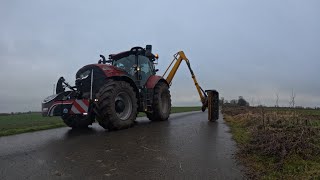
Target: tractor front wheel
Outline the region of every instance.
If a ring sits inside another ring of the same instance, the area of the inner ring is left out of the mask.
[[[96,96],[98,100],[95,111],[97,115],[97,120],[102,127],[111,130],[116,130],[128,128],[133,125],[137,115],[137,110],[138,108],[136,94],[130,84],[124,81],[120,81],[108,80],[106,84],[100,89]]]

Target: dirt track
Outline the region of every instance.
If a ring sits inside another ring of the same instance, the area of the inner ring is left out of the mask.
[[[139,118],[135,127],[126,130],[107,132],[96,124],[91,129],[79,131],[75,131],[68,128],[61,128],[0,138],[0,179],[59,179],[63,178],[70,179],[173,179],[243,179],[242,167],[237,164],[233,157],[235,146],[227,127],[222,119],[212,123],[207,121],[207,113],[197,112],[172,114],[170,120],[166,122],[151,122],[144,118]]]

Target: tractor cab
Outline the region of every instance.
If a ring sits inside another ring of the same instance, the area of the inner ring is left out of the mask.
[[[110,62],[113,66],[118,68],[125,72],[135,81],[136,85],[140,87],[145,86],[147,81],[150,76],[155,75],[157,70],[155,69],[154,62],[158,59],[158,55],[156,55],[152,54],[152,47],[151,45],[147,45],[145,49],[141,47],[134,47],[129,51],[122,52],[117,54],[113,54],[109,55],[109,61],[104,61],[106,62]],[[103,62],[103,59],[98,62],[101,63]]]

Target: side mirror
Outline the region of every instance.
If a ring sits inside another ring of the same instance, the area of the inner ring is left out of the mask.
[[[101,59],[98,61],[98,64],[101,64],[112,63],[112,60],[108,59],[110,60],[106,60],[105,56],[101,55],[100,56]],[[109,56],[109,58],[110,58],[110,57]]]
[[[62,77],[60,77],[57,83],[56,88],[56,94],[60,94],[60,93],[65,91],[65,89],[63,85],[63,82],[65,82],[65,79]]]
[[[98,61],[100,62],[97,63],[101,64],[101,63],[105,64],[106,62],[106,60],[104,56],[103,55],[99,55],[101,56],[99,57],[103,59]]]

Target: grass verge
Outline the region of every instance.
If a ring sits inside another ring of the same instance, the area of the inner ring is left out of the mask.
[[[5,136],[35,131],[55,128],[62,127],[66,126],[65,125],[62,120],[58,117],[42,117],[40,113],[29,113],[27,114],[19,114],[3,116],[0,116],[0,136]],[[172,107],[171,113],[188,112],[193,111],[197,111],[201,110],[201,107]],[[138,116],[141,117],[145,116],[145,113],[139,113]]]
[[[320,179],[320,160],[319,123],[314,123],[320,121],[320,116],[316,116],[320,111],[305,110],[298,110],[299,114],[292,117],[291,110],[281,110],[279,113],[267,108],[262,113],[261,109],[254,108],[242,109],[237,107],[223,108],[224,117],[226,122],[230,127],[233,137],[239,148],[237,156],[247,168],[247,174],[250,179]]]

